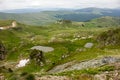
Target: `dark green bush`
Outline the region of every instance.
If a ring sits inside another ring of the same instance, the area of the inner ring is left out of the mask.
[[[23,74],[22,72],[20,76],[24,76],[28,74],[27,72],[23,72]]]
[[[26,80],[35,80],[35,76],[33,74],[29,74],[28,76],[27,74]]]
[[[118,29],[112,29],[107,31],[100,34],[97,38],[98,43],[102,46],[113,45],[120,45],[120,28],[116,28]]]

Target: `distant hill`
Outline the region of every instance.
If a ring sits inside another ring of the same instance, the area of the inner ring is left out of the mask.
[[[53,22],[57,19],[50,14],[46,12],[42,12],[40,13],[28,13],[22,14],[8,13],[0,13],[0,19],[5,19],[3,20],[9,19],[13,20],[13,19],[21,23],[32,25],[40,25]]]
[[[75,21],[79,22],[80,21],[88,21],[92,19],[97,18],[104,16],[114,16],[114,17],[118,16],[116,17],[120,16],[120,9],[108,9],[92,8],[84,8],[86,9],[71,10],[62,10],[50,11],[34,12],[34,10],[31,11],[33,12],[25,13],[2,13],[1,11],[0,15],[0,19],[4,19],[17,20],[17,21],[25,24],[34,25],[39,25],[48,24],[56,21],[57,20],[62,19]]]
[[[107,9],[93,8],[86,8],[84,9],[74,10],[74,12],[67,14],[61,14],[56,16],[57,18],[61,18],[70,20],[75,21],[87,21],[92,19],[97,18],[104,16],[112,16],[117,17],[115,16],[120,16],[120,9]]]
[[[91,21],[86,22],[86,25],[93,27],[91,26],[98,27],[119,27],[120,25],[120,17],[116,17],[104,16],[106,17],[102,17],[90,20]]]

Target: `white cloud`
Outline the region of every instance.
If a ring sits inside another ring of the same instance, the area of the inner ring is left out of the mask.
[[[0,10],[15,9],[30,8],[81,8],[92,7],[107,8],[115,8],[120,7],[120,1],[118,0],[0,0]]]

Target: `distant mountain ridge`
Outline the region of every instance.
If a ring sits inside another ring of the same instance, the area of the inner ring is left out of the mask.
[[[62,19],[74,21],[80,22],[81,21],[88,21],[92,19],[97,18],[104,16],[111,16],[116,17],[120,16],[120,9],[108,9],[92,8],[87,8],[83,9],[76,9],[78,10],[67,9],[63,10],[65,9],[57,9],[53,11],[54,10],[39,11],[39,9],[34,10],[30,10],[32,11],[28,13],[25,12],[24,14],[24,12],[20,14],[21,13],[5,13],[1,12],[0,15],[0,19],[4,19],[15,20],[22,23],[32,25],[40,25],[52,23],[56,21],[57,20]],[[28,11],[30,11],[29,9]],[[36,12],[37,11],[39,12]]]
[[[96,18],[91,20],[85,23],[88,25],[92,27],[94,26],[95,27],[101,27],[99,28],[104,27],[120,27],[120,17],[116,17],[104,16],[105,17]]]
[[[76,9],[72,9],[58,8],[49,8],[51,9],[47,8],[36,8],[38,9],[30,8],[26,8],[22,9],[18,9],[8,10],[4,10],[0,11],[0,12],[7,13],[21,13],[19,14],[24,13],[35,13],[45,11],[55,11],[68,10],[74,10]]]

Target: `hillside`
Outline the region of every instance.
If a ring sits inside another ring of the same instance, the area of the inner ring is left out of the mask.
[[[106,16],[102,17],[90,20],[84,24],[88,25],[92,27],[92,26],[97,27],[119,27],[120,25],[120,17],[115,17]]]
[[[8,26],[12,24],[11,23],[15,20],[0,20],[0,27],[4,26]]]
[[[12,19],[16,20],[21,23],[32,25],[41,25],[53,22],[55,22],[56,18],[52,16],[55,14],[50,14],[46,12],[42,12],[44,13],[31,13],[23,14],[19,14],[5,13],[0,13],[0,17],[2,17],[0,19],[6,19],[4,20],[9,19],[11,19],[14,20]]]
[[[0,39],[2,43],[5,47],[7,51],[5,59],[0,61],[0,77],[2,76],[6,78],[8,80],[31,80],[29,79],[36,80],[42,79],[45,80],[47,77],[47,80],[53,79],[78,80],[86,80],[99,78],[97,75],[101,76],[101,74],[105,74],[103,75],[106,76],[113,75],[108,78],[114,78],[115,71],[118,75],[119,77],[119,70],[120,54],[119,55],[120,49],[120,45],[106,45],[101,47],[99,44],[108,42],[109,40],[111,44],[114,40],[118,42],[120,38],[119,35],[119,30],[118,26],[112,27],[96,27],[96,25],[86,25],[89,27],[84,27],[79,24],[75,23],[77,22],[71,22],[75,24],[69,24],[64,22],[63,24],[56,23],[50,24],[46,26],[31,26],[22,24],[18,24],[19,27],[11,29],[5,30],[1,30],[0,33]],[[100,22],[103,23],[104,22],[103,17],[96,19],[90,20],[89,24],[93,22],[94,22],[98,23],[100,18]],[[111,24],[111,17],[105,17],[105,19],[110,19],[107,24]],[[25,60],[26,64],[22,66],[20,62],[24,62]],[[34,48],[39,49],[42,51],[36,50],[32,50],[32,48]],[[112,21],[114,23],[116,18],[113,18]],[[2,52],[0,48],[0,50],[0,55]],[[52,48],[52,51],[48,50]],[[85,22],[80,22],[83,23],[87,23]],[[105,36],[103,37],[100,36]]]
[[[54,23],[57,20],[62,19],[75,21],[79,22],[80,21],[87,21],[92,19],[97,18],[104,16],[120,16],[120,10],[118,9],[108,9],[92,8],[84,8],[86,9],[72,10],[64,10],[48,11],[44,11],[38,12],[38,9],[37,12],[21,13],[0,13],[0,19],[10,19],[14,20],[14,19],[18,21],[19,22],[26,24],[33,25],[41,25],[50,23]],[[32,11],[34,11],[33,9]]]

